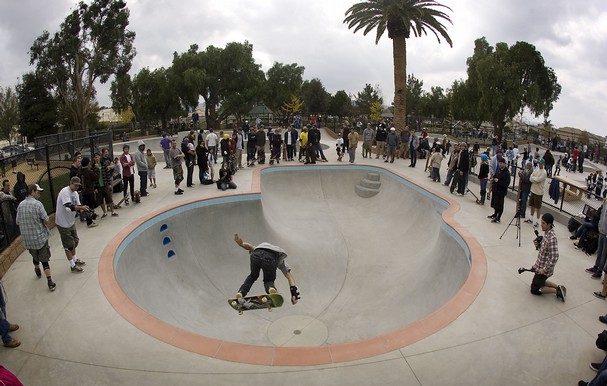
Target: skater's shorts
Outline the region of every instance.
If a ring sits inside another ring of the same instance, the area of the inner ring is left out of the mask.
[[[548,278],[546,275],[541,275],[536,273],[533,278],[530,289],[530,292],[535,295],[542,295],[542,291],[541,290],[545,285],[546,282]]]
[[[529,201],[528,205],[533,208],[540,209],[542,205],[542,195],[537,195],[533,193],[530,193]]]

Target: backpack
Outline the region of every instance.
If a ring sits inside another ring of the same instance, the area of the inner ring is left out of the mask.
[[[597,251],[598,247],[598,238],[593,238],[589,240],[588,240],[585,247],[585,252],[590,255],[595,253]]]

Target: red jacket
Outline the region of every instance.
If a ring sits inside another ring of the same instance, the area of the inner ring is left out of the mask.
[[[120,156],[120,161],[122,168],[122,172],[123,176],[128,177],[129,177],[134,174],[133,173],[135,163],[133,154],[129,154],[130,158],[130,163],[127,159],[124,153]]]

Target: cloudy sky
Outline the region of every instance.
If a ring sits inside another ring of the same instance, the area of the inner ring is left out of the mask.
[[[374,32],[366,36],[351,33],[343,22],[345,11],[356,1],[340,0],[260,0],[256,1],[234,0],[215,1],[187,0],[126,0],[130,11],[130,29],[137,33],[135,44],[138,53],[133,64],[133,73],[144,67],[154,68],[171,66],[173,52],[185,52],[193,42],[203,49],[210,44],[220,47],[231,41],[249,41],[254,46],[254,57],[266,72],[274,62],[296,63],[305,67],[304,79],[319,78],[331,94],[342,89],[351,94],[362,90],[366,83],[379,86],[386,103],[392,103],[393,93],[391,43],[386,34],[376,46]],[[466,78],[466,59],[472,55],[474,39],[485,36],[490,45],[504,41],[510,45],[520,41],[530,42],[541,52],[547,65],[554,68],[563,91],[549,118],[556,127],[572,126],[602,135],[607,135],[607,2],[603,0],[572,1],[568,0],[441,0],[453,10],[449,13],[454,24],[447,27],[453,42],[453,48],[443,42],[439,44],[434,36],[409,39],[408,44],[408,73],[423,81],[425,91],[434,86],[449,87],[454,80]],[[0,87],[14,86],[21,75],[29,69],[29,49],[36,38],[46,29],[53,34],[77,2],[70,0],[0,0],[0,51],[3,55],[0,70]],[[102,105],[110,105],[108,85],[98,86],[98,99]],[[541,122],[542,118],[534,118],[527,112],[522,118],[529,122]]]

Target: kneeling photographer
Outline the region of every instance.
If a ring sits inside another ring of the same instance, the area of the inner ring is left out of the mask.
[[[558,246],[556,235],[554,231],[554,217],[549,212],[542,215],[540,223],[541,228],[544,233],[544,237],[538,236],[534,241],[535,247],[539,249],[537,260],[530,270],[535,272],[531,285],[530,292],[535,295],[555,293],[557,298],[565,302],[566,292],[565,286],[555,284],[546,280],[553,275],[554,269],[559,257]]]

